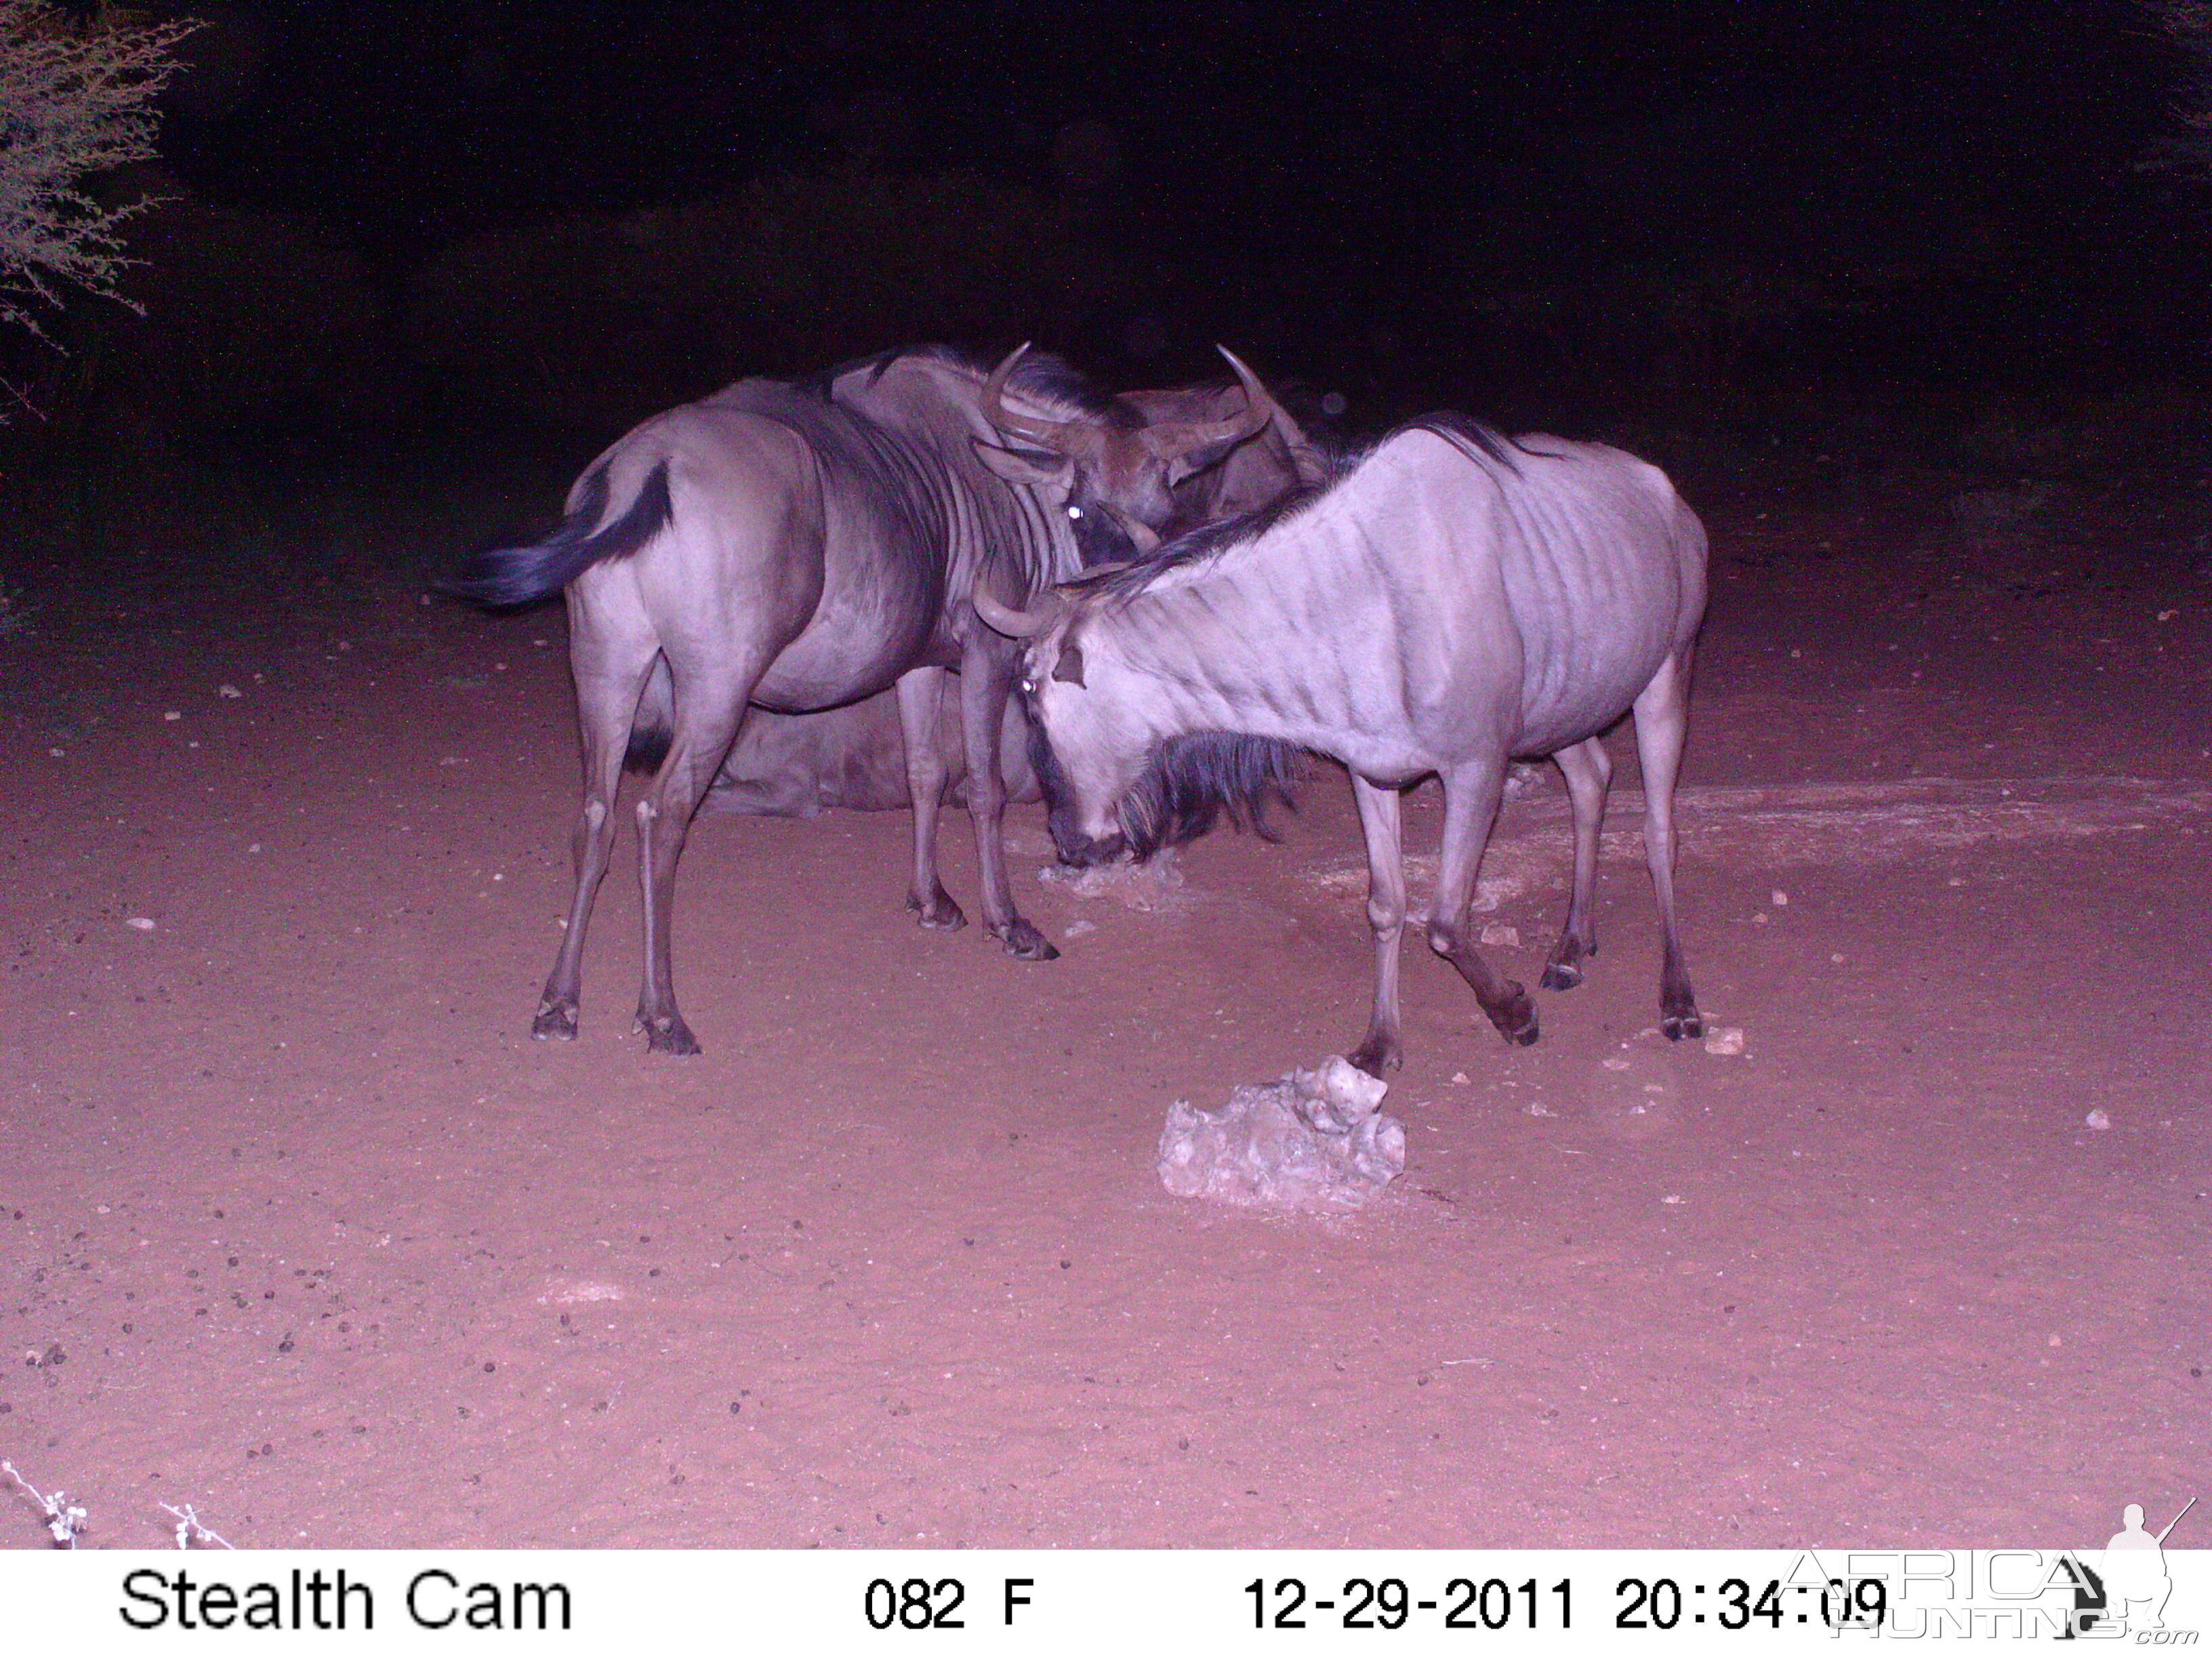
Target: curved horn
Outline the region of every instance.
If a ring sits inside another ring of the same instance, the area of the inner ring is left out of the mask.
[[[1170,460],[1209,445],[1240,443],[1257,434],[1268,425],[1277,413],[1277,404],[1252,370],[1226,347],[1216,347],[1234,370],[1244,391],[1247,406],[1242,415],[1224,420],[1154,425],[1143,429],[1145,446],[1158,459]]]
[[[1030,638],[1042,632],[1049,624],[1049,616],[1042,612],[1027,612],[1006,605],[979,586],[971,596],[974,605],[981,619],[996,632],[1011,638]]]
[[[1053,422],[1019,415],[1006,407],[1003,396],[1012,372],[1030,346],[1026,341],[1009,354],[989,376],[978,395],[981,410],[986,419],[1000,430],[1069,459],[1087,459],[1097,446],[1097,435],[1080,423]]]
[[[1125,510],[1109,502],[1101,502],[1100,506],[1115,520],[1140,553],[1148,556],[1157,551],[1161,544],[1160,534],[1151,526]]]

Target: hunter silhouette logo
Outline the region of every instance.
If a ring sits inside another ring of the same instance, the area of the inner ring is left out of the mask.
[[[2102,1617],[2112,1619],[2118,1630],[2145,1632],[2163,1631],[2162,1613],[2172,1587],[2163,1554],[2163,1541],[2197,1501],[2192,1496],[2166,1527],[2154,1535],[2145,1530],[2143,1508],[2132,1503],[2123,1510],[2123,1529],[2108,1540],[2098,1570],[2107,1607]]]

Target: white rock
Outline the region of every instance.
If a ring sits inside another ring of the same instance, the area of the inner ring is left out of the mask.
[[[242,692],[236,685],[225,682],[218,687],[218,698],[228,700],[234,700],[242,697]]]
[[[1771,892],[1771,903],[1777,908],[1784,908],[1790,903],[1790,898],[1788,894],[1784,890],[1776,889]]]
[[[1741,1028],[1716,1027],[1708,1032],[1704,1043],[1705,1053],[1718,1056],[1739,1055],[1745,1052],[1746,1035]]]
[[[1224,1107],[1206,1112],[1182,1100],[1170,1105],[1159,1145],[1157,1170],[1166,1189],[1179,1196],[1208,1198],[1241,1206],[1302,1210],[1358,1209],[1381,1193],[1405,1169],[1404,1126],[1379,1109],[1388,1085],[1358,1071],[1340,1056],[1331,1056],[1316,1069],[1295,1071],[1273,1085],[1239,1085]]]
[[[2085,1116],[2086,1126],[2094,1130],[2106,1131],[2112,1127],[2112,1122],[2107,1114],[2103,1109],[2093,1109]]]
[[[1520,945],[1520,936],[1516,927],[1499,924],[1486,924],[1481,930],[1480,942],[1486,945],[1516,947]]]
[[[152,919],[142,916],[132,916],[125,920],[125,926],[135,930],[143,932],[150,932],[155,930],[156,923]]]

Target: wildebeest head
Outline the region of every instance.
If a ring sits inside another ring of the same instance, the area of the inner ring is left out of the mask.
[[[1080,867],[1108,863],[1127,853],[1141,860],[1204,835],[1223,813],[1272,841],[1265,814],[1271,801],[1291,803],[1298,751],[1278,740],[1217,730],[1160,737],[1148,720],[1143,690],[1122,674],[1112,641],[1093,627],[1087,652],[1084,583],[1048,592],[1030,611],[1018,611],[978,590],[974,601],[985,623],[1004,635],[1026,640],[1019,687],[1030,722],[1031,764],[1048,806],[1048,825],[1062,861]]]
[[[1127,427],[1094,420],[1061,421],[1026,415],[1009,407],[1004,398],[1008,380],[1029,349],[1026,343],[1003,360],[981,388],[979,404],[986,419],[1015,442],[1004,448],[977,443],[979,459],[1003,480],[1038,488],[1055,509],[1067,514],[1084,564],[1093,565],[1139,556],[1156,549],[1162,532],[1177,515],[1176,486],[1269,428],[1282,412],[1255,374],[1223,348],[1243,388],[1243,408],[1214,418],[1133,421]]]
[[[1001,635],[1024,641],[1018,690],[1030,721],[1030,758],[1047,803],[1048,828],[1062,862],[1083,867],[1109,862],[1127,848],[1115,806],[1134,784],[1142,764],[1132,764],[1109,734],[1119,722],[1097,718],[1113,703],[1110,672],[1094,679],[1079,635],[1083,606],[1069,591],[1054,588],[1040,597],[1029,611],[1016,610],[979,590],[975,600],[981,619]],[[1090,719],[1067,720],[1062,704],[1083,697]],[[1065,726],[1064,735],[1055,738],[1054,726]]]

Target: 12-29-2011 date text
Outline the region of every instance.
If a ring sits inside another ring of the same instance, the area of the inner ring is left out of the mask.
[[[1334,1593],[1314,1593],[1300,1577],[1255,1578],[1243,1588],[1251,1599],[1254,1627],[1291,1630],[1325,1624],[1345,1629],[1395,1630],[1434,1620],[1447,1629],[1485,1630],[1571,1628],[1571,1583],[1563,1578],[1546,1589],[1532,1577],[1516,1585],[1502,1578],[1453,1577],[1436,1595],[1417,1594],[1403,1577],[1347,1577]]]

